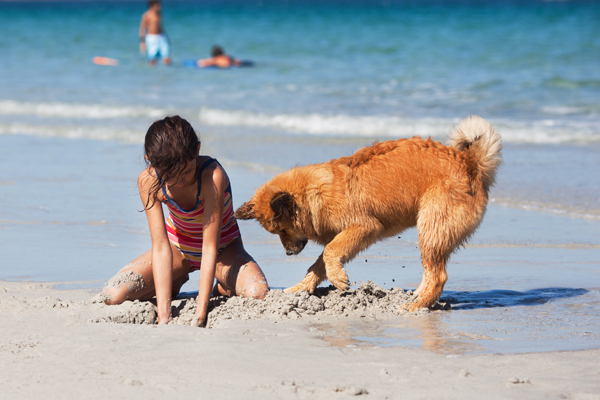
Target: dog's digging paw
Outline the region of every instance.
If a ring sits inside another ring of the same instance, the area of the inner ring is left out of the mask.
[[[328,273],[327,279],[332,283],[335,288],[343,292],[344,291],[348,290],[349,286],[349,282],[347,274],[342,270],[338,271],[335,271],[335,273]]]
[[[300,283],[284,290],[285,293],[294,293],[302,291],[305,291],[311,294],[314,292],[314,288],[312,288],[312,289],[303,284]]]
[[[331,281],[331,282],[335,288],[343,292],[344,291],[348,290],[349,286],[349,284],[348,280],[343,281],[343,280],[339,281]]]

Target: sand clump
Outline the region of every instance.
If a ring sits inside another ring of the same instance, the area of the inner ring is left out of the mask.
[[[142,275],[133,271],[129,271],[127,272],[120,272],[112,278],[104,285],[105,289],[100,293],[93,297],[91,300],[92,303],[105,303],[110,300],[110,296],[105,292],[106,288],[118,287],[123,284],[127,284],[129,292],[137,292],[142,290],[146,287]],[[127,264],[124,269],[129,267],[136,264]]]
[[[317,288],[312,295],[306,292],[286,293],[281,289],[271,290],[264,300],[238,297],[217,297],[210,300],[207,327],[212,329],[227,320],[255,320],[259,319],[277,321],[317,318],[321,316],[334,317],[361,317],[381,319],[390,318],[406,312],[399,307],[415,298],[411,291],[405,291],[399,288],[385,289],[369,281],[356,288],[341,292],[332,286],[325,288]],[[114,306],[106,306],[99,304],[99,315],[89,321],[94,322],[106,322],[148,324],[155,324],[157,320],[156,306],[151,302],[136,301]],[[194,297],[174,299],[172,303],[173,324],[189,326],[196,311],[197,303]],[[450,304],[438,303],[437,309],[448,309]],[[428,310],[422,310],[418,313],[428,312]]]
[[[117,287],[122,284],[126,284],[131,292],[136,291],[142,290],[145,288],[145,284],[142,275],[133,271],[119,273],[108,281],[104,286],[111,287]],[[129,264],[125,267],[127,267],[133,264]]]

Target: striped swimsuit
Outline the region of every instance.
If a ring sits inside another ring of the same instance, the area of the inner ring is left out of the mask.
[[[191,271],[200,270],[202,255],[203,233],[203,223],[204,203],[200,197],[201,177],[204,169],[213,162],[219,162],[214,159],[209,159],[201,167],[198,179],[198,193],[196,205],[192,210],[184,210],[169,197],[163,184],[162,189],[169,214],[166,221],[166,227],[169,240],[179,249],[192,266]],[[232,199],[231,186],[230,184],[224,193],[224,203],[221,232],[218,244],[218,254],[230,243],[241,235],[234,214]]]

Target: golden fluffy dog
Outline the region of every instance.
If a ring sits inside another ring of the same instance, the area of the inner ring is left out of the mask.
[[[326,278],[339,290],[347,290],[349,280],[342,266],[377,241],[396,235],[408,228],[416,226],[424,271],[422,280],[415,292],[418,297],[408,306],[409,311],[432,306],[440,297],[447,279],[446,264],[453,251],[466,242],[478,227],[485,213],[489,189],[493,185],[497,169],[501,163],[501,137],[487,121],[477,116],[471,116],[460,121],[451,133],[448,146],[431,140],[417,137],[379,143],[359,150],[351,156],[332,160],[326,163],[297,167],[276,176],[257,190],[253,197],[234,213],[238,219],[255,219],[268,231],[279,236],[288,255],[299,254],[309,239],[325,246],[324,250],[301,282],[286,290],[294,292],[304,290],[311,293]]]

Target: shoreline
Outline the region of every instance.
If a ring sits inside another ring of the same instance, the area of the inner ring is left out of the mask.
[[[411,313],[399,307],[412,299],[412,290],[396,287],[387,289],[369,281],[354,284],[346,292],[340,292],[331,285],[318,287],[313,295],[304,292],[284,293],[282,288],[272,288],[265,300],[246,299],[239,297],[210,297],[207,329],[218,329],[232,322],[252,322],[270,324],[284,324],[297,322],[311,327],[310,332],[318,330],[323,339],[335,343],[333,336],[342,335],[346,347],[421,349],[448,356],[509,355],[600,350],[600,342],[592,339],[599,336],[597,332],[575,332],[575,336],[587,336],[593,340],[587,342],[582,341],[556,348],[533,347],[522,343],[532,340],[537,328],[534,323],[520,335],[529,337],[491,337],[481,333],[481,325],[499,323],[495,319],[503,320],[507,332],[511,331],[515,322],[506,317],[507,312],[511,313],[534,300],[541,309],[536,312],[516,313],[518,318],[547,318],[547,311],[537,297],[543,297],[545,289],[520,293],[524,298],[512,299],[503,305],[503,299],[496,299],[496,303],[489,305],[491,296],[483,296],[483,311],[492,311],[481,313],[481,305],[468,300],[469,296],[482,296],[477,292],[470,294],[447,290],[431,310],[423,309]],[[15,306],[56,309],[68,308],[77,311],[67,313],[80,318],[69,322],[157,326],[155,298],[148,301],[126,301],[120,305],[110,306],[103,304],[100,291],[94,288],[65,288],[67,282],[8,281],[0,279],[0,311]],[[173,326],[188,326],[195,311],[197,291],[180,292],[172,301]],[[556,288],[551,290],[572,290],[574,294],[557,295],[553,292],[547,300],[561,306],[561,297],[581,296],[600,289],[566,289]],[[507,341],[508,347],[501,348],[486,346],[486,341]],[[549,320],[542,325],[548,330],[556,329]],[[502,296],[502,291],[489,291],[490,295]],[[549,339],[538,332],[538,340]],[[581,300],[585,308],[589,300]],[[566,340],[570,335],[563,333]],[[489,328],[488,333],[497,329]],[[460,331],[461,327],[470,331]]]
[[[251,397],[330,399],[334,396],[368,395],[372,399],[398,398],[400,390],[404,399],[431,397],[479,399],[484,392],[487,398],[543,398],[594,399],[600,392],[598,359],[600,350],[534,353],[506,355],[446,355],[427,350],[398,347],[358,346],[335,334],[336,320],[328,320],[329,331],[302,320],[273,321],[257,320],[228,320],[212,330],[173,325],[163,327],[143,325],[87,322],[92,306],[89,292],[82,290],[56,290],[44,284],[0,281],[0,309],[4,321],[0,330],[0,390],[10,398],[34,399],[43,394],[45,398],[90,398],[123,397],[131,395],[157,398],[171,392],[182,396],[202,394],[226,399],[237,398],[244,392]],[[336,321],[340,327],[347,321]]]

